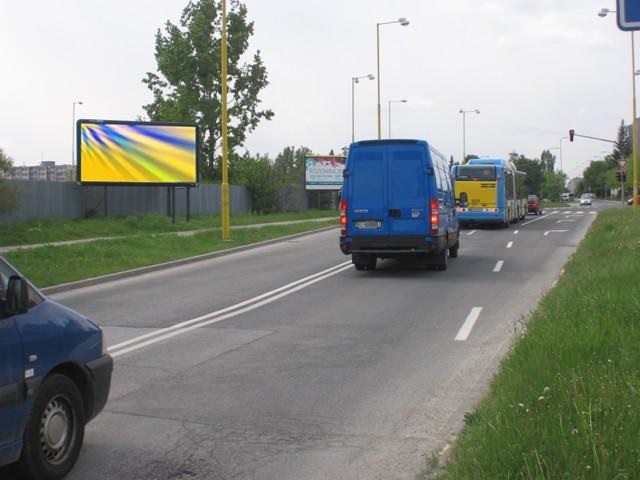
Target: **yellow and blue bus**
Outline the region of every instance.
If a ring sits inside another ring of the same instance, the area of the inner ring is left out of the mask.
[[[525,173],[519,172],[513,162],[502,159],[492,159],[483,158],[470,160],[464,165],[457,165],[452,167],[452,172],[455,182],[455,194],[459,221],[461,225],[494,223],[506,227],[511,223],[519,220],[525,217],[527,210],[527,197],[524,185]],[[466,192],[467,205],[460,205],[460,196]]]

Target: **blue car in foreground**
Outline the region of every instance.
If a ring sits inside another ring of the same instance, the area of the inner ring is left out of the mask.
[[[15,463],[21,479],[38,480],[59,480],[71,470],[77,459],[83,442],[85,424],[92,419],[103,409],[109,393],[113,363],[112,359],[106,352],[105,340],[101,328],[86,317],[45,297],[0,256],[0,467]]]

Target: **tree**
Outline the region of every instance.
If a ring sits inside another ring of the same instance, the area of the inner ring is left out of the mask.
[[[236,183],[246,186],[250,190],[252,197],[253,210],[257,213],[271,213],[278,210],[277,201],[277,187],[273,179],[273,171],[271,161],[267,155],[262,155],[258,154],[253,158],[249,152],[247,152],[235,161],[233,178]]]
[[[15,210],[19,207],[18,193],[17,189],[3,178],[4,174],[8,174],[13,166],[13,160],[7,155],[1,147],[0,150],[0,213],[9,213]]]
[[[530,159],[514,151],[510,153],[509,158],[516,166],[519,171],[526,173],[526,176],[524,181],[525,189],[527,194],[541,194],[541,187],[544,176],[543,169],[541,161],[534,159]]]
[[[188,3],[182,13],[179,26],[167,21],[164,32],[158,29],[155,42],[155,55],[158,73],[148,72],[143,81],[155,96],[153,102],[143,107],[151,120],[162,121],[196,122],[200,128],[200,143],[202,151],[200,161],[202,176],[206,179],[219,178],[216,160],[219,160],[221,144],[221,0],[193,0]],[[247,7],[237,0],[231,0],[227,18],[229,127],[229,151],[244,144],[247,133],[253,131],[262,119],[269,120],[275,115],[270,109],[260,110],[258,94],[268,85],[266,68],[263,64],[259,49],[249,63],[239,63],[249,46],[249,41],[254,32],[253,22],[247,22]]]
[[[309,148],[304,146],[297,148],[289,146],[284,148],[282,152],[277,155],[273,166],[274,180],[278,189],[278,205],[285,210],[289,210],[295,208],[295,196],[304,191],[305,185],[305,156],[310,155],[312,152]]]
[[[541,155],[540,160],[541,165],[544,172],[555,172],[555,161],[556,157],[551,154],[550,150],[543,150]]]
[[[607,161],[607,163],[609,168],[618,167],[618,161],[627,159],[631,156],[632,150],[632,145],[626,125],[622,119],[618,129],[617,137],[611,157],[610,155],[612,161]]]
[[[592,161],[588,167],[583,171],[583,185],[584,191],[594,193],[599,196],[603,196],[605,192],[605,184],[607,181],[607,175],[608,167],[605,161]]]
[[[465,164],[468,163],[469,160],[473,159],[477,159],[480,158],[476,155],[472,154],[467,154],[465,157],[464,162]]]
[[[544,174],[544,178],[540,189],[543,198],[547,198],[553,201],[559,201],[562,193],[564,192],[567,179],[567,176],[562,172],[557,172],[549,171]]]

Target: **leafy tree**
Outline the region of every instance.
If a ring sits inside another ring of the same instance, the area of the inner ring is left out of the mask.
[[[254,158],[249,152],[245,152],[245,154],[237,159],[234,166],[233,175],[234,182],[247,187],[250,191],[252,196],[253,210],[257,213],[271,213],[278,210],[277,203],[277,186],[274,181],[273,169],[271,161],[267,155],[263,155],[257,154]]]
[[[13,160],[7,155],[1,147],[0,150],[0,213],[9,213],[15,210],[19,207],[18,193],[17,189],[3,178],[4,174],[8,174],[13,166]]]
[[[603,196],[605,192],[605,184],[607,181],[607,177],[608,167],[606,161],[592,161],[588,167],[584,170],[583,177],[583,191],[594,193],[599,196]]]
[[[465,154],[464,164],[468,163],[468,161],[472,159],[475,159],[480,158],[477,155],[473,154],[467,154],[466,156]]]
[[[516,151],[510,154],[510,159],[516,166],[519,171],[526,173],[524,183],[527,194],[534,193],[541,194],[541,187],[544,177],[542,163],[536,159],[530,159],[522,155],[518,155]]]
[[[309,148],[304,146],[297,148],[290,146],[284,148],[282,152],[277,155],[273,167],[273,176],[278,189],[278,203],[283,209],[288,210],[294,207],[294,196],[305,190],[305,157],[313,152]]]
[[[567,177],[563,172],[557,172],[549,171],[544,174],[544,178],[541,187],[541,193],[543,198],[547,198],[553,201],[560,201],[561,193],[565,191],[565,188]]]
[[[219,160],[221,144],[221,0],[191,0],[183,10],[179,26],[167,21],[163,32],[159,29],[156,34],[155,51],[158,73],[148,72],[143,81],[152,92],[154,97],[153,102],[143,107],[150,119],[157,121],[169,121],[196,122],[200,128],[200,143],[203,156],[199,159],[203,178],[212,179],[219,177],[216,160]],[[238,0],[231,0],[227,20],[229,146],[230,153],[235,147],[243,145],[247,132],[253,131],[262,119],[269,120],[275,115],[269,109],[261,110],[258,95],[268,84],[266,68],[263,63],[259,49],[253,56],[250,62],[240,63],[249,46],[249,41],[254,32],[253,22],[247,21],[247,7]]]
[[[541,165],[544,172],[555,172],[555,161],[556,157],[551,154],[550,150],[543,150],[541,155],[540,160]]]

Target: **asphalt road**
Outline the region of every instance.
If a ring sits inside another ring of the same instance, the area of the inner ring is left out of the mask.
[[[336,230],[158,272],[54,295],[54,299],[86,314],[104,326],[115,361],[112,391],[105,411],[87,426],[83,452],[69,480],[306,479],[413,479],[432,453],[442,451],[461,427],[464,415],[486,392],[491,375],[522,325],[522,320],[561,274],[562,267],[583,237],[598,210],[611,204],[596,201],[593,207],[554,209],[505,229],[467,229],[462,232],[460,253],[445,272],[422,270],[409,263],[386,260],[373,272],[357,272],[339,251]]]

